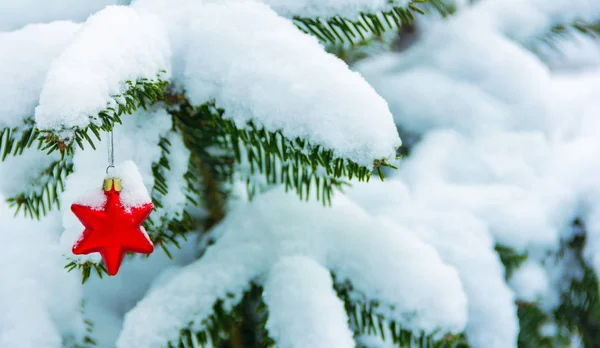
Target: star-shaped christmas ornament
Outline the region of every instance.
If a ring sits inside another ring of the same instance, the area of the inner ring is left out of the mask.
[[[116,275],[123,260],[125,253],[130,252],[149,254],[153,252],[154,246],[141,226],[153,209],[153,204],[150,202],[137,207],[125,208],[120,197],[121,186],[118,178],[105,179],[104,188],[104,193],[106,200],[103,208],[99,210],[96,208],[79,204],[72,204],[71,209],[85,227],[81,236],[72,248],[72,252],[78,255],[99,252],[106,266],[108,273],[112,276]]]

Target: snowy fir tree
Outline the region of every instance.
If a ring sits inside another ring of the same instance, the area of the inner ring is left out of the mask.
[[[600,25],[600,0],[0,0],[0,348],[108,347],[127,348],[197,347],[372,348],[399,347],[600,347]]]

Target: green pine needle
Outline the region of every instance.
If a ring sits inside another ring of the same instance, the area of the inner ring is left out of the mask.
[[[35,128],[33,119],[27,119],[22,127],[15,128],[6,128],[0,129],[0,157],[3,162],[9,155],[16,156],[21,155],[25,149],[30,148],[38,137],[40,133]]]
[[[399,347],[440,348],[468,348],[465,335],[446,334],[440,339],[435,339],[436,333],[429,334],[407,330],[393,320],[386,319],[382,314],[378,313],[379,304],[374,301],[367,302],[353,300],[353,298],[364,298],[364,296],[351,296],[351,294],[357,292],[349,281],[342,282],[337,280],[335,274],[331,273],[334,283],[334,288],[338,296],[343,301],[349,320],[349,325],[353,329],[356,336],[368,335],[375,336],[379,336],[385,341],[390,341]],[[386,336],[386,327],[392,337]]]
[[[52,162],[34,181],[29,190],[10,197],[6,200],[10,207],[16,207],[15,215],[21,212],[27,217],[38,220],[54,208],[60,209],[60,205],[59,194],[63,192],[65,187],[64,182],[67,176],[73,172],[73,164],[70,157],[66,157],[62,159]]]
[[[40,149],[49,153],[59,150],[61,154],[71,155],[76,147],[83,149],[86,144],[95,149],[93,136],[96,140],[100,140],[100,132],[103,131],[107,132],[112,130],[115,124],[121,124],[121,117],[124,115],[130,115],[140,108],[145,108],[163,98],[168,82],[161,78],[162,72],[154,79],[143,78],[137,79],[135,83],[131,81],[126,81],[127,88],[123,93],[112,96],[111,100],[107,104],[107,108],[96,115],[90,116],[90,124],[84,128],[68,128],[42,132],[39,139],[44,142],[44,146]],[[65,131],[70,135],[65,137]]]
[[[154,244],[159,246],[171,260],[172,256],[168,246],[172,245],[179,249],[180,247],[177,237],[181,237],[185,240],[185,235],[193,229],[194,225],[194,220],[185,208],[176,218],[170,219],[165,215],[157,217],[152,214],[146,221],[144,226]],[[167,138],[162,137],[158,145],[161,150],[161,155],[159,159],[152,164],[152,171],[154,179],[154,185],[152,189],[151,194],[155,212],[159,212],[163,205],[162,200],[168,193],[168,185],[166,179],[169,174],[170,167],[169,160],[170,151],[169,149],[171,144]],[[198,196],[199,192],[195,191],[192,185],[193,179],[186,173],[185,178],[188,183],[186,191],[187,205],[197,205],[197,201],[193,198]]]
[[[324,43],[331,45],[348,43],[351,45],[357,45],[371,37],[380,37],[385,31],[398,29],[402,25],[406,25],[411,23],[415,20],[416,16],[425,14],[429,7],[440,13],[442,16],[446,16],[454,12],[454,9],[445,4],[443,0],[411,0],[407,7],[394,6],[389,10],[374,14],[364,13],[361,12],[357,19],[350,19],[339,16],[335,16],[328,18],[311,18],[296,16],[293,18],[294,22],[299,29],[306,33],[314,36]]]
[[[176,124],[189,142],[188,148],[208,150],[205,144],[210,144],[213,152],[198,155],[203,159],[210,159],[216,173],[222,182],[232,182],[234,173],[233,162],[243,166],[249,171],[239,171],[247,184],[247,190],[250,198],[261,189],[258,178],[268,185],[283,184],[286,190],[294,190],[300,199],[307,199],[311,194],[325,204],[330,204],[334,189],[340,190],[346,185],[345,178],[351,179],[355,178],[360,181],[369,181],[372,170],[349,159],[335,157],[333,151],[312,144],[300,138],[288,139],[279,131],[269,131],[251,121],[242,129],[238,128],[233,121],[222,117],[224,110],[217,108],[212,101],[196,108],[192,111],[180,105],[172,112],[176,120]],[[382,179],[384,174],[379,167],[395,168],[385,160],[377,160],[373,163]],[[217,153],[214,148],[220,149]]]
[[[77,270],[81,271],[82,275],[82,286],[89,279],[91,275],[93,270],[96,275],[101,279],[102,279],[104,275],[108,275],[108,272],[104,264],[100,263],[94,263],[90,261],[86,261],[85,263],[78,263],[74,261],[70,261],[64,268],[69,272],[77,269]]]

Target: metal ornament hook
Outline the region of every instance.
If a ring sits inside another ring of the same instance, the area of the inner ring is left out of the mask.
[[[111,129],[108,133],[108,166],[106,169],[106,173],[108,176],[110,168],[115,168],[114,163],[114,143],[113,130]]]

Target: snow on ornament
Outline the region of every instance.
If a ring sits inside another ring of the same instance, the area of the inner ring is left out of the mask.
[[[83,225],[85,229],[71,249],[74,255],[88,254],[96,252],[100,253],[109,275],[116,275],[127,252],[149,254],[153,252],[154,246],[142,225],[153,210],[153,204],[136,165],[131,161],[126,161],[117,168],[114,173],[105,178],[102,190],[97,190],[89,192],[71,205],[71,210]],[[112,146],[109,145],[109,169],[115,169],[113,165]]]

